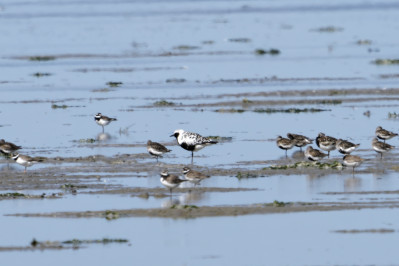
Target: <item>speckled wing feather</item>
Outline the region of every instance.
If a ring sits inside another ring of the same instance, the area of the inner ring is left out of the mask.
[[[187,145],[191,146],[205,144],[209,143],[210,144],[216,144],[217,142],[208,138],[202,136],[196,133],[188,132],[184,132],[181,137],[182,137],[182,139]]]

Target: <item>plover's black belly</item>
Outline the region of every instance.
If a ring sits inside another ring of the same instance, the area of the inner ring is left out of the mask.
[[[184,149],[189,151],[193,151],[195,149],[195,145],[188,145],[187,143],[183,142],[180,146]]]

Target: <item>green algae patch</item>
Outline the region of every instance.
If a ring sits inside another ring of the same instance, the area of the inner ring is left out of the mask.
[[[37,73],[35,73],[31,75],[38,78],[43,77],[50,76],[53,74],[49,73],[35,72]]]
[[[104,213],[104,217],[108,220],[114,220],[120,218],[120,214],[118,212],[109,210],[106,210]]]
[[[377,59],[371,62],[374,64],[379,65],[395,65],[399,64],[399,59]]]
[[[309,168],[328,169],[339,169],[337,170],[343,169],[343,164],[337,161],[331,162],[333,163],[311,162],[301,162],[303,161],[292,164],[282,165],[272,165],[263,169],[265,170],[269,169],[276,170],[297,169],[295,168]]]
[[[162,101],[158,101],[154,103],[154,106],[173,106],[177,105],[175,103],[164,100],[160,100]]]
[[[130,242],[126,239],[116,239],[104,238],[102,239],[84,240],[77,239],[67,240],[60,243],[62,244],[73,245],[78,246],[76,245],[91,244],[104,244],[104,245],[112,243],[126,243]]]
[[[25,198],[26,196],[27,195],[20,193],[14,192],[12,193],[6,193],[0,194],[0,199],[18,198]]]
[[[243,109],[241,109],[229,108],[229,109],[222,108],[220,109],[215,110],[215,112],[222,113],[243,113],[247,111]]]

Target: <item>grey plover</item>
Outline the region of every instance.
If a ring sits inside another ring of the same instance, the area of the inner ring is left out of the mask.
[[[348,154],[343,157],[343,164],[347,166],[353,167],[353,171],[352,172],[354,176],[354,170],[357,166],[361,165],[364,160],[360,157],[355,155],[352,155]]]
[[[313,147],[312,146],[308,146],[304,153],[306,158],[307,158],[312,161],[318,161],[322,159],[328,155],[324,153],[317,149],[313,149]]]
[[[295,146],[300,148],[301,151],[303,149],[301,148],[307,145],[313,143],[313,140],[305,136],[297,134],[287,133],[287,137],[292,140],[296,140],[296,142]]]
[[[104,126],[108,125],[110,123],[113,121],[117,121],[117,119],[115,118],[111,118],[107,116],[103,115],[100,113],[98,113],[94,118],[97,124],[101,126],[102,126],[103,131],[104,133]]]
[[[360,144],[355,144],[346,140],[338,139],[336,142],[336,148],[340,153],[345,154],[349,154],[355,150]]]
[[[0,151],[5,154],[8,155],[13,153],[18,150],[22,148],[23,147],[14,144],[10,142],[7,142],[3,139],[1,139],[0,142]]]
[[[285,150],[285,154],[287,158],[287,150],[293,148],[295,146],[296,142],[296,140],[294,139],[283,138],[282,136],[278,136],[276,140],[276,143],[279,148]]]
[[[206,175],[198,171],[193,170],[188,167],[184,167],[183,169],[183,173],[185,178],[186,179],[191,182],[194,183],[195,187],[197,185],[203,180],[210,177],[209,175]]]
[[[182,148],[186,150],[191,151],[192,155],[192,159],[193,157],[193,153],[200,150],[205,147],[210,145],[218,143],[218,142],[209,138],[203,137],[200,135],[196,133],[188,132],[181,129],[177,129],[179,130],[175,130],[171,137],[175,137],[178,143]]]
[[[329,153],[327,155],[329,159],[330,151],[337,149],[336,148],[336,143],[337,139],[329,136],[327,136],[323,133],[319,133],[316,139],[316,143],[319,148]]]
[[[162,157],[163,154],[172,151],[168,149],[163,145],[162,144],[155,142],[150,141],[152,140],[148,140],[147,143],[147,149],[150,155],[152,155],[156,157],[156,158],[158,162],[158,157]]]
[[[16,161],[16,163],[17,163],[25,167],[24,173],[25,172],[26,174],[27,167],[29,167],[36,163],[41,162],[44,160],[41,158],[35,158],[25,155],[16,154],[12,156],[12,159]]]
[[[166,187],[170,189],[170,193],[172,196],[172,189],[177,187],[178,186],[183,182],[187,181],[189,180],[183,180],[179,178],[179,177],[175,175],[169,174],[167,170],[163,170],[160,175],[161,175],[160,182]]]
[[[392,138],[398,135],[397,133],[394,133],[390,131],[384,129],[380,126],[379,125],[376,129],[375,133],[378,138],[384,140],[384,141]]]
[[[372,148],[378,153],[380,153],[382,160],[383,153],[387,152],[394,148],[396,148],[395,147],[386,143],[377,140],[379,139],[375,138],[372,141]]]

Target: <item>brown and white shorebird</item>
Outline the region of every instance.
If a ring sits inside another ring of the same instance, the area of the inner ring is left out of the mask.
[[[336,148],[340,153],[345,154],[349,154],[355,150],[361,144],[355,144],[346,140],[338,139],[336,142]]]
[[[102,113],[97,113],[99,114],[95,115],[94,119],[97,124],[101,126],[102,126],[103,132],[104,134],[104,126],[105,126],[112,122],[113,121],[117,121],[117,119],[115,118],[111,118],[107,116],[100,114]]]
[[[383,153],[387,152],[394,148],[396,148],[395,147],[386,143],[377,140],[379,139],[375,138],[372,141],[372,148],[378,153],[380,153],[382,160]]]
[[[196,133],[194,133],[182,130],[183,129],[179,129],[174,131],[174,133],[169,137],[175,137],[178,143],[182,148],[186,150],[191,151],[192,155],[192,160],[194,152],[198,151],[209,145],[219,143],[216,141],[206,137],[202,137],[202,136]]]
[[[16,163],[17,163],[25,167],[24,173],[25,172],[26,174],[27,167],[29,167],[36,163],[41,162],[45,159],[37,157],[32,157],[25,155],[16,154],[12,156],[12,159],[16,161]]]
[[[292,140],[296,140],[296,142],[295,146],[300,148],[301,151],[303,149],[301,148],[307,145],[313,143],[313,140],[305,136],[297,134],[289,133],[287,133],[287,137]]]
[[[336,148],[336,143],[337,139],[330,136],[327,136],[323,133],[319,133],[317,137],[316,138],[316,143],[319,148],[323,150],[328,152],[328,159],[329,157],[330,151],[335,150]]]
[[[384,141],[392,138],[398,135],[397,133],[394,133],[390,131],[384,129],[380,126],[379,125],[376,129],[375,133],[377,137],[378,138],[384,140]]]
[[[177,187],[178,186],[183,182],[187,181],[189,180],[183,180],[179,178],[179,177],[175,175],[169,174],[167,170],[163,170],[160,175],[161,175],[160,182],[166,187],[170,189],[170,193],[172,196],[172,189]]]
[[[276,140],[276,143],[279,148],[285,150],[285,154],[287,158],[287,150],[293,148],[295,146],[296,142],[296,140],[295,139],[283,138],[282,136],[278,136]]]
[[[5,154],[8,155],[12,154],[18,150],[22,148],[23,147],[14,144],[10,142],[7,142],[3,139],[1,139],[0,142],[0,151]]]
[[[153,141],[149,140],[147,142],[147,149],[150,155],[152,155],[156,157],[158,163],[158,157],[162,157],[163,154],[172,151],[168,149],[165,146],[161,144],[156,142],[151,142]]]
[[[364,160],[360,157],[355,155],[352,155],[348,154],[343,157],[343,163],[346,167],[347,166],[353,167],[353,171],[352,172],[354,176],[354,170],[357,166],[361,165]]]
[[[191,182],[194,183],[194,186],[198,185],[201,181],[205,179],[210,178],[210,176],[208,175],[206,175],[198,171],[193,170],[188,167],[184,167],[183,169],[183,173],[185,178],[186,179]]]
[[[313,149],[313,147],[312,146],[308,146],[304,153],[306,158],[307,158],[312,161],[318,161],[322,159],[328,155],[324,153],[317,149]]]

